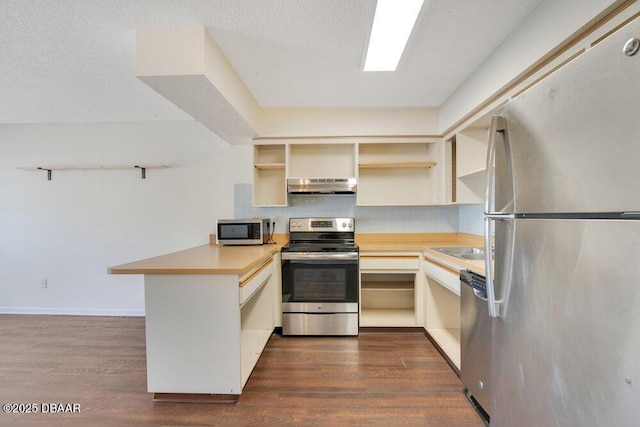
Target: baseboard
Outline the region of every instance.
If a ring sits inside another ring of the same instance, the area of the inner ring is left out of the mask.
[[[96,316],[132,317],[144,317],[144,310],[125,310],[103,309],[90,309],[68,308],[38,307],[0,307],[0,314],[23,314],[46,315],[73,315]]]
[[[422,329],[426,337],[433,345],[436,349],[442,356],[449,366],[458,377],[460,377],[460,370],[436,341],[428,332],[426,329]]]
[[[417,332],[422,333],[425,329],[422,327],[415,326],[401,327],[393,327],[395,326],[387,327],[365,326],[359,326],[359,332],[396,332],[400,333],[413,332]]]

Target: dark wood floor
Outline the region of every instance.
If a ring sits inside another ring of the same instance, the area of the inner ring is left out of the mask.
[[[432,426],[483,426],[482,421],[463,396],[461,383],[429,341],[419,332],[400,333],[374,332],[363,333],[357,338],[272,337],[237,404],[227,405],[180,403],[154,403],[146,388],[144,318],[65,316],[0,315],[0,403],[47,404],[80,404],[80,413],[46,413],[26,414],[0,413],[0,425],[252,425],[261,424],[284,425],[381,425],[402,424]]]

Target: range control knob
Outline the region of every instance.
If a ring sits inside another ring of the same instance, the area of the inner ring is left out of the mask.
[[[352,224],[350,221],[348,224],[349,229],[350,228],[352,228]]]
[[[347,224],[343,222],[342,224],[342,228],[346,228],[346,226]]]
[[[322,305],[318,305],[317,308],[318,310],[322,310]]]

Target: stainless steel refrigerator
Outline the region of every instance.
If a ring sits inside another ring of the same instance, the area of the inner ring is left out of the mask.
[[[487,166],[487,199],[485,209],[485,236],[486,254],[495,238],[495,259],[487,263],[489,311],[493,318],[491,377],[492,391],[490,414],[492,426],[636,426],[640,424],[640,52],[636,53],[640,37],[640,23],[638,18],[504,106],[492,120]]]

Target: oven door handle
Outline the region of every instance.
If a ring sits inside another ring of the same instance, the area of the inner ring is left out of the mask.
[[[338,261],[343,260],[358,260],[359,256],[358,252],[332,253],[317,253],[295,252],[281,252],[281,259],[284,260],[296,261],[297,260],[303,261],[310,260],[334,260]]]

